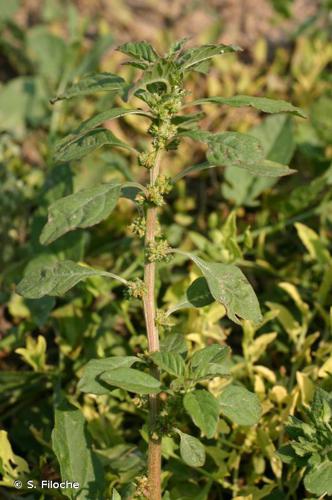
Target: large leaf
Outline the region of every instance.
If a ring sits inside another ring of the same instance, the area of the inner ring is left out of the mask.
[[[81,78],[79,82],[71,85],[61,94],[55,97],[51,102],[53,103],[65,99],[101,92],[122,93],[126,87],[126,83],[124,79],[111,73],[95,73]]]
[[[140,115],[145,116],[150,118],[151,116],[150,114],[142,110],[138,109],[129,109],[118,107],[106,110],[98,114],[83,122],[71,135],[74,138],[75,135],[81,135],[101,125],[105,122],[128,115]]]
[[[259,141],[255,138],[246,134],[235,132],[225,132],[218,134],[212,134],[208,136],[206,141],[209,147],[207,158],[211,165],[212,164],[226,166],[234,166],[245,167],[248,165],[254,165],[264,160],[264,154],[263,149]]]
[[[228,316],[232,320],[236,323],[240,324],[240,318],[250,320],[257,324],[262,320],[259,303],[252,287],[241,270],[237,267],[231,264],[213,263],[209,263],[192,254],[183,253],[186,255],[199,267],[207,281],[211,294],[216,301],[224,305]]]
[[[55,424],[52,436],[52,446],[60,465],[61,477],[62,481],[79,482],[79,489],[70,488],[62,491],[68,498],[78,500],[89,500],[93,498],[97,500],[104,498],[103,493],[103,469],[101,464],[97,458],[92,452],[87,434],[85,420],[83,415],[79,409],[70,405],[64,405],[55,409]]]
[[[49,206],[48,213],[48,219],[47,223],[44,227],[40,237],[40,241],[43,245],[51,243],[61,236],[74,229],[79,228],[86,228],[97,224],[108,217],[113,210],[121,194],[121,185],[117,183],[109,183],[85,189],[78,192],[60,199]]]
[[[65,162],[79,159],[88,154],[105,145],[123,148],[129,150],[134,150],[131,147],[116,137],[110,130],[103,128],[97,128],[87,131],[86,133],[78,136],[70,136],[60,141],[55,145],[54,156],[54,160],[57,162]]]
[[[257,423],[261,414],[261,406],[257,395],[240,386],[228,385],[223,391],[219,397],[220,408],[222,413],[232,421],[240,425],[249,426]]]
[[[189,167],[175,177],[173,182],[190,173],[204,170],[210,168],[214,168],[218,166],[231,167],[237,167],[247,170],[251,175],[255,175],[271,177],[277,177],[289,175],[295,172],[287,166],[270,160],[264,159],[265,156],[264,149],[259,139],[250,135],[236,132],[227,132],[215,134],[199,130],[185,130],[178,135],[181,136],[187,136],[195,140],[202,141],[208,145],[208,150],[207,155],[208,163],[203,163]]]
[[[304,481],[305,488],[310,492],[314,494],[319,496],[324,495],[332,496],[332,462],[329,460],[325,460],[318,465],[317,465],[312,468],[305,474]]]
[[[181,430],[176,429],[176,431],[180,437],[180,453],[183,460],[186,464],[192,467],[200,467],[204,465],[206,456],[205,453],[205,449],[202,443],[196,438],[180,431]]]
[[[117,50],[131,57],[136,60],[140,61],[144,61],[149,63],[154,62],[160,58],[154,48],[148,42],[144,41],[139,42],[130,42],[120,45]]]
[[[248,133],[260,140],[264,150],[264,158],[273,162],[279,163],[283,166],[288,165],[293,155],[295,148],[295,141],[293,128],[292,117],[284,114],[280,114],[267,117],[263,122],[251,129]],[[224,173],[224,177],[227,182],[223,183],[222,190],[223,195],[228,199],[235,201],[238,206],[244,204],[251,205],[255,203],[255,199],[265,190],[273,186],[278,180],[272,177],[253,176],[252,172],[240,170],[236,167],[226,167]],[[293,172],[287,168],[283,171],[287,174]],[[237,182],[240,177],[242,182]],[[277,172],[276,169],[271,172]]]
[[[17,292],[27,298],[34,299],[42,297],[46,295],[55,296],[61,296],[74,286],[81,281],[93,276],[100,276],[111,277],[120,281],[126,283],[124,279],[106,271],[101,271],[80,265],[69,260],[57,261],[45,264],[42,264],[31,267],[28,266],[24,277],[17,287]]]
[[[249,106],[264,112],[267,113],[288,113],[305,118],[307,115],[299,108],[284,100],[279,100],[263,97],[257,97],[242,95],[238,95],[231,97],[210,97],[199,99],[190,104],[199,104],[212,103],[229,105],[235,107],[240,107]]]
[[[187,412],[191,417],[196,426],[209,438],[212,438],[216,432],[220,409],[217,401],[212,394],[205,390],[196,390],[186,394],[184,397],[183,402],[185,408]]]
[[[225,53],[235,52],[242,50],[240,47],[233,45],[228,46],[223,44],[213,45],[215,44],[207,44],[199,47],[195,47],[187,50],[179,57],[178,62],[183,70],[193,69],[200,64],[205,61],[217,55],[221,55]]]
[[[129,368],[118,368],[104,373],[98,378],[108,384],[128,391],[140,394],[147,394],[158,393],[161,389],[161,385],[160,381],[150,375],[135,369]]]
[[[136,362],[141,362],[141,360],[134,356],[117,356],[108,358],[91,360],[85,365],[83,374],[78,384],[78,389],[83,392],[90,393],[98,395],[107,394],[109,393],[109,388],[107,388],[105,384],[101,384],[98,380],[98,378],[101,374],[110,370],[126,367],[129,368]]]
[[[177,377],[182,377],[185,373],[185,364],[183,359],[181,355],[177,352],[155,352],[151,354],[152,361],[160,368],[168,373]]]

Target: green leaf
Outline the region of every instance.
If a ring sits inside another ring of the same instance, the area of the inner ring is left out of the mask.
[[[172,84],[175,84],[180,78],[180,72],[178,67],[173,62],[164,60],[160,60],[155,63],[147,69],[144,73],[142,77],[135,85],[133,92],[137,93],[137,97],[141,98],[140,90],[146,90],[153,92],[158,91],[160,88],[164,91],[171,91]]]
[[[116,137],[110,130],[103,128],[97,128],[87,131],[86,133],[78,136],[70,136],[60,141],[55,145],[54,156],[54,160],[57,162],[65,162],[79,159],[86,155],[91,153],[102,146],[106,145],[114,147],[120,147],[131,151],[134,149]]]
[[[215,301],[212,296],[208,287],[206,279],[204,277],[200,277],[195,280],[188,288],[186,294],[181,301],[171,306],[167,311],[167,316],[168,316],[179,310],[194,307],[199,308],[210,304]]]
[[[307,490],[312,493],[319,496],[324,495],[332,496],[332,462],[328,460],[324,460],[323,462],[310,469],[304,476],[304,485]]]
[[[60,100],[101,92],[111,92],[115,94],[121,94],[126,89],[127,85],[124,79],[111,73],[93,73],[95,74],[87,75],[80,79],[78,83],[73,84],[66,89],[63,93],[55,97],[50,103],[54,103]]]
[[[192,467],[200,467],[204,465],[206,456],[205,453],[205,449],[202,443],[196,438],[180,431],[181,430],[176,429],[176,431],[180,437],[180,453],[183,460],[186,464]]]
[[[40,243],[46,245],[51,243],[64,234],[77,228],[87,228],[95,225],[107,218],[113,210],[121,194],[121,185],[117,183],[109,183],[85,189],[60,199],[49,206],[48,213],[48,219],[47,223],[44,227],[40,237]]]
[[[208,103],[223,104],[229,105],[235,107],[242,107],[249,106],[266,113],[288,113],[305,118],[308,116],[301,109],[284,100],[279,100],[263,97],[255,97],[243,95],[239,95],[231,97],[211,97],[199,99],[191,103],[191,105],[195,105]]]
[[[260,140],[253,136],[236,132],[226,132],[218,134],[212,134],[206,131],[194,130],[185,130],[178,135],[181,136],[186,136],[196,140],[204,142],[208,145],[208,150],[207,155],[208,163],[203,163],[189,167],[175,177],[173,182],[190,173],[204,170],[210,168],[214,168],[218,166],[231,167],[236,167],[244,169],[252,175],[257,175],[267,177],[278,177],[288,175],[296,172],[287,166],[273,161],[264,159],[264,150]]]
[[[187,352],[187,347],[186,342],[182,334],[170,334],[165,337],[165,338],[161,340],[160,345],[160,350],[163,352],[176,352],[180,354]]]
[[[160,381],[150,375],[135,369],[129,368],[118,368],[102,374],[99,378],[108,384],[128,391],[140,394],[149,394],[161,392],[161,385]]]
[[[204,277],[199,277],[191,284],[187,290],[186,294],[189,304],[197,308],[206,306],[214,302],[214,298],[211,294],[207,281]]]
[[[206,347],[195,352],[191,359],[191,367],[195,368],[208,363],[221,363],[225,361],[229,354],[229,348],[224,345],[215,344]]]
[[[62,481],[78,482],[80,486],[80,490],[70,489],[61,491],[69,498],[77,500],[88,500],[92,498],[98,500],[103,498],[103,469],[96,455],[94,455],[91,449],[87,434],[85,420],[83,415],[79,409],[71,405],[63,405],[55,409],[55,424],[52,436],[52,446],[60,465],[61,477]]]
[[[185,70],[193,69],[204,61],[205,61],[217,55],[221,55],[225,53],[240,51],[242,50],[240,47],[233,45],[228,46],[223,44],[213,45],[215,44],[207,44],[199,47],[195,47],[187,50],[178,58],[178,63],[184,71]]]
[[[219,397],[219,400],[221,412],[233,422],[239,425],[248,426],[256,424],[258,422],[261,415],[261,406],[257,395],[240,386],[228,385],[223,391]]]
[[[112,490],[112,493],[111,500],[121,500],[121,496],[120,495],[114,487]]]
[[[143,41],[138,42],[130,42],[120,45],[117,50],[139,61],[145,61],[149,63],[157,61],[159,57],[157,53],[150,43]]]
[[[154,352],[151,356],[151,358],[156,365],[160,368],[168,373],[177,377],[182,377],[185,373],[185,363],[181,355],[177,352]]]
[[[190,376],[195,380],[220,376],[227,376],[229,373],[228,360],[230,351],[228,347],[217,344],[213,344],[200,350],[195,352],[190,361]]]
[[[71,135],[74,140],[74,136],[81,135],[101,125],[105,122],[128,115],[138,115],[145,116],[151,118],[151,116],[149,113],[139,109],[129,109],[118,107],[108,110],[104,111],[98,114],[83,122]]]
[[[230,319],[236,323],[240,324],[240,318],[250,320],[257,324],[261,322],[262,318],[258,301],[254,291],[252,287],[240,269],[232,264],[212,263],[208,263],[192,254],[181,252],[186,255],[199,267],[207,281],[211,294],[217,302],[223,304]]]
[[[295,142],[292,119],[290,116],[283,114],[268,116],[263,122],[251,129],[248,133],[260,140],[264,150],[264,157],[268,160],[285,165],[289,163],[293,155],[295,147]],[[278,180],[272,177],[253,176],[249,171],[245,172],[240,170],[236,167],[226,167],[224,173],[224,177],[227,182],[223,183],[222,190],[223,195],[228,199],[235,201],[237,205],[252,205],[257,197],[265,190],[273,186]],[[241,177],[241,184],[237,181]]]
[[[236,166],[245,168],[249,165],[253,166],[263,160],[264,154],[262,146],[259,140],[249,135],[236,132],[226,132],[218,134],[212,134],[206,137],[205,141],[208,145],[209,149],[207,155],[208,161],[212,164],[226,166]]]
[[[212,438],[216,432],[220,409],[217,401],[212,394],[205,390],[197,390],[188,393],[184,396],[183,403],[187,412],[191,417],[194,423],[208,438]]]
[[[17,287],[17,292],[27,298],[34,299],[42,297],[46,295],[55,296],[61,296],[78,283],[92,276],[100,276],[111,277],[120,281],[126,283],[124,279],[111,273],[106,272],[83,266],[69,260],[64,261],[57,261],[45,264],[43,263],[31,267],[27,266],[26,272],[24,277]]]
[[[257,176],[274,178],[277,177],[281,177],[289,175],[296,173],[296,170],[292,169],[285,165],[275,162],[268,160],[264,160],[256,165],[248,164],[240,168],[247,170],[249,174]]]
[[[134,356],[117,356],[108,358],[91,360],[85,365],[83,374],[78,384],[78,389],[85,393],[90,393],[98,395],[107,394],[109,393],[109,389],[100,383],[97,379],[101,374],[110,370],[126,367],[126,368],[130,368],[134,363],[142,361],[140,359]]]

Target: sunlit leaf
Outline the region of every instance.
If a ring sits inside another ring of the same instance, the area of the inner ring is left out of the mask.
[[[183,405],[195,424],[208,438],[212,438],[216,431],[220,411],[218,402],[211,393],[205,390],[196,390],[185,394],[183,401]]]
[[[183,376],[185,372],[185,364],[183,359],[181,355],[177,352],[155,352],[151,354],[151,358],[156,365],[161,369],[174,376],[179,377]]]
[[[119,76],[109,73],[95,73],[81,78],[78,83],[75,83],[71,85],[61,94],[55,97],[51,102],[54,103],[60,100],[101,92],[109,92],[122,94],[126,86],[125,80]]]
[[[129,42],[121,45],[116,49],[119,51],[139,61],[145,61],[149,63],[153,62],[159,59],[158,55],[154,48],[148,42],[144,41],[138,42]]]
[[[192,254],[185,254],[199,267],[207,281],[210,292],[216,301],[221,303],[225,306],[228,317],[236,323],[240,323],[240,318],[250,320],[258,324],[262,319],[258,300],[252,287],[240,269],[232,264],[210,263],[203,260]]]
[[[111,370],[104,373],[100,376],[100,380],[108,384],[134,393],[143,394],[158,393],[161,389],[161,385],[160,381],[150,375],[135,369],[129,368],[116,368],[118,369]]]
[[[123,148],[129,150],[134,150],[130,146],[119,139],[109,130],[104,128],[96,128],[85,132],[87,133],[77,136],[70,136],[60,141],[55,145],[54,156],[54,160],[57,162],[65,162],[79,159],[86,155],[91,153],[102,146],[107,145],[107,146]]]
[[[141,362],[141,360],[134,356],[117,356],[113,357],[100,359],[95,359],[91,360],[85,365],[83,374],[78,384],[78,389],[83,392],[88,393],[97,394],[95,395],[107,394],[110,392],[105,383],[101,383],[98,379],[102,373],[115,369],[126,367],[129,368],[136,362]]]
[[[204,465],[206,456],[204,447],[202,443],[196,438],[180,431],[177,428],[176,432],[180,435],[180,453],[183,460],[186,464],[192,467],[200,467]]]
[[[207,103],[224,104],[236,107],[240,107],[249,106],[266,113],[290,113],[304,118],[308,116],[299,108],[284,100],[273,99],[264,97],[257,97],[242,95],[238,95],[231,97],[209,97],[196,100],[191,104],[203,104]]]
[[[240,51],[243,50],[239,47],[234,45],[229,45],[220,44],[216,45],[212,44],[202,45],[203,46],[191,48],[185,51],[178,59],[178,63],[183,70],[194,69],[198,65],[207,60],[215,56],[220,55],[227,53]]]
[[[113,210],[121,194],[121,185],[117,183],[109,183],[85,189],[71,195],[61,198],[49,206],[47,223],[44,227],[40,237],[40,242],[44,245],[51,243],[64,234],[77,228],[86,228],[97,224],[108,217]]]
[[[256,394],[249,391],[245,388],[240,386],[228,385],[223,391],[219,397],[220,408],[222,413],[231,420],[237,424],[247,426],[256,424],[260,418],[261,412],[261,406],[258,398]]]
[[[99,500],[103,499],[103,488],[104,484],[103,475],[103,468],[96,455],[92,452],[87,435],[86,425],[84,417],[79,409],[71,405],[66,404],[55,409],[55,420],[54,429],[52,435],[52,446],[60,465],[61,477],[62,481],[78,482],[80,489],[69,488],[61,491],[70,499],[85,500],[93,498]]]
[[[27,298],[33,299],[43,297],[44,295],[57,296],[61,296],[81,281],[93,276],[100,276],[111,277],[119,280],[125,282],[123,279],[111,273],[105,271],[101,271],[80,265],[70,260],[64,261],[57,261],[47,264],[42,263],[38,266],[28,267],[24,277],[17,287],[17,292]]]
[[[304,484],[307,490],[312,493],[319,496],[324,495],[332,495],[332,461],[329,460],[325,460],[321,463],[311,468],[305,475],[304,480]]]

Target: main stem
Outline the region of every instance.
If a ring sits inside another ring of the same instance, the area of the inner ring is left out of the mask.
[[[148,482],[149,500],[161,500],[161,438],[156,431],[156,427],[159,411],[159,400],[158,395],[152,394],[149,397],[149,435],[148,458]],[[145,262],[144,271],[144,279],[146,290],[143,300],[145,320],[147,332],[149,352],[159,351],[159,338],[155,318],[155,262]],[[157,229],[157,207],[148,207],[146,215],[145,247],[154,242]],[[150,172],[150,183],[154,184],[158,178],[159,172],[159,154],[158,152],[154,168]],[[152,369],[152,376],[159,378],[158,370]]]

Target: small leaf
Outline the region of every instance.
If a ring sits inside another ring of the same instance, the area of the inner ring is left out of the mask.
[[[332,496],[332,462],[328,460],[324,460],[323,462],[310,469],[304,476],[304,485],[307,490],[312,493],[319,496],[324,495]]]
[[[182,334],[170,334],[165,337],[165,338],[161,340],[160,345],[160,350],[163,352],[176,352],[180,354],[187,352],[187,347],[186,342]]]
[[[175,352],[155,352],[151,354],[151,358],[156,365],[160,368],[168,373],[177,377],[182,377],[185,372],[185,364],[183,359],[179,353]]]
[[[139,61],[146,61],[150,63],[155,61],[159,59],[159,57],[157,53],[150,43],[143,41],[138,42],[130,42],[120,45],[117,50]]]
[[[46,245],[51,243],[64,234],[77,228],[86,228],[97,224],[108,217],[113,210],[120,196],[121,190],[121,185],[117,183],[109,183],[85,189],[71,195],[59,199],[48,207],[48,222],[44,227],[40,237],[40,243]]]
[[[185,296],[177,303],[171,306],[167,311],[167,316],[168,316],[179,310],[195,307],[197,308],[206,306],[214,302],[214,298],[212,296],[208,287],[206,279],[204,277],[200,277],[195,280],[188,288]]]
[[[219,397],[220,408],[222,413],[232,421],[240,425],[247,426],[256,424],[260,418],[261,412],[261,406],[257,395],[240,386],[228,385],[223,391]]]
[[[121,496],[120,495],[114,487],[112,490],[112,493],[111,500],[121,500]]]
[[[81,489],[77,490],[73,489],[62,490],[65,495],[71,499],[88,500],[92,498],[99,500],[103,499],[103,468],[96,455],[92,452],[89,441],[87,437],[86,425],[84,417],[79,409],[71,405],[63,405],[55,409],[55,424],[52,436],[52,446],[60,465],[61,475],[62,481],[78,482]]]
[[[99,276],[112,277],[126,283],[126,280],[107,272],[98,270],[80,265],[70,260],[64,261],[57,261],[46,264],[35,265],[31,267],[28,266],[24,277],[17,287],[17,292],[27,298],[34,299],[42,297],[46,295],[55,296],[61,296],[78,283],[92,276]]]
[[[131,151],[134,149],[116,137],[110,130],[103,128],[97,128],[88,131],[84,134],[79,136],[72,135],[60,141],[55,145],[54,156],[54,160],[57,162],[65,162],[79,159],[86,155],[91,153],[102,146],[106,145],[114,147],[120,147]]]
[[[126,367],[129,368],[136,362],[141,362],[140,359],[134,356],[117,356],[108,358],[91,360],[85,365],[83,374],[78,384],[78,389],[85,393],[90,393],[98,395],[109,393],[109,389],[100,383],[97,379],[101,374],[110,370]]]
[[[104,373],[98,378],[108,384],[128,391],[140,394],[147,394],[158,393],[161,389],[161,385],[160,381],[150,375],[135,369],[129,368],[118,368]]]
[[[191,103],[195,105],[209,103],[224,104],[236,107],[240,107],[249,106],[264,112],[267,113],[288,113],[306,118],[307,116],[301,109],[283,100],[279,100],[263,97],[255,97],[243,95],[238,95],[231,97],[211,97],[199,99]]]
[[[200,269],[207,281],[211,294],[217,302],[221,303],[225,306],[228,317],[236,323],[240,324],[239,318],[247,319],[252,321],[257,324],[261,322],[262,318],[258,301],[254,291],[252,287],[240,269],[234,265],[218,263],[208,263],[197,257],[192,254],[185,253]]]
[[[214,302],[214,297],[212,296],[208,286],[207,280],[203,277],[198,277],[189,287],[186,294],[188,301],[190,304],[197,308],[206,306]]]
[[[140,91],[146,89],[153,92],[157,89],[161,89],[167,91],[171,91],[172,84],[176,80],[180,78],[180,73],[179,69],[175,64],[170,61],[160,60],[155,63],[147,69],[144,73],[142,77],[135,85],[133,91],[137,97],[141,98],[141,94]]]
[[[223,363],[229,355],[229,347],[224,345],[214,344],[206,347],[195,352],[191,359],[191,367],[195,368],[208,363]]]
[[[229,367],[228,365],[230,349],[226,346],[222,346],[218,344],[214,344],[204,348],[194,353],[194,354],[190,361],[190,377],[197,381],[198,380],[213,378],[217,376],[227,376],[229,373]]]
[[[212,394],[205,390],[197,390],[188,393],[184,396],[183,403],[187,412],[191,417],[194,423],[208,438],[212,438],[216,432],[220,409],[217,401]]]
[[[240,51],[242,50],[240,47],[233,45],[228,46],[223,44],[214,45],[214,44],[201,45],[203,46],[191,48],[185,51],[178,59],[178,63],[183,70],[193,69],[204,61],[205,61],[217,55],[221,55],[225,53]]]
[[[120,94],[124,91],[127,85],[124,79],[111,73],[94,73],[96,74],[87,75],[81,79],[78,83],[73,84],[66,89],[65,92],[54,98],[50,103],[54,103],[60,100],[91,94],[98,92],[110,92]]]
[[[200,467],[204,465],[206,456],[205,453],[205,449],[202,443],[196,438],[180,431],[177,428],[176,431],[180,437],[180,453],[183,460],[186,464],[192,467]]]

